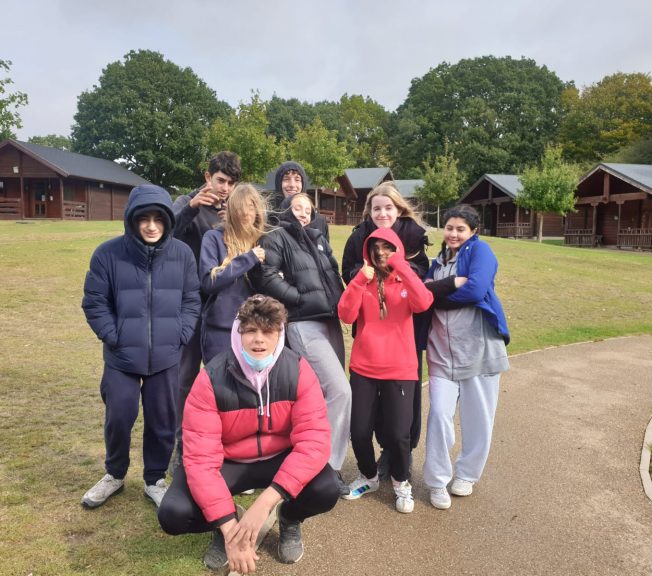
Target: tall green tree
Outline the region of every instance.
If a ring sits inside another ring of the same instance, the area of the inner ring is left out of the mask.
[[[452,65],[444,62],[421,77],[413,80],[407,97],[392,119],[390,142],[393,168],[400,177],[419,167],[429,154],[436,155],[443,153],[445,140],[449,140],[451,152],[459,159],[459,169],[467,175],[467,184],[487,172],[517,173],[541,156],[546,145],[555,139],[561,117],[561,95],[566,86],[555,73],[529,59],[485,57],[462,60]]]
[[[254,92],[249,103],[240,103],[237,110],[233,112],[225,119],[219,119],[212,126],[207,137],[207,145],[210,150],[222,150],[227,149],[239,155],[241,159],[242,169],[242,180],[263,182],[267,173],[274,168],[282,161],[284,149],[282,145],[277,144],[275,138],[267,133],[269,123],[266,114],[266,104],[260,98],[258,94]]]
[[[227,103],[218,100],[214,91],[189,68],[182,68],[165,58],[160,53],[146,50],[130,51],[123,60],[111,63],[102,71],[98,85],[80,95],[72,129],[72,138],[75,151],[112,160],[119,160],[135,172],[154,183],[166,186],[192,186],[201,175],[201,170],[209,151],[204,147],[206,132],[216,119],[227,115],[231,111]]]
[[[34,136],[29,138],[27,142],[55,148],[63,150],[72,150],[72,141],[70,137],[53,134],[42,136]]]
[[[14,130],[22,127],[22,122],[17,109],[28,104],[28,95],[20,91],[9,92],[9,87],[14,81],[8,76],[0,79],[0,141],[10,138],[16,138]],[[12,63],[10,60],[4,60],[0,59],[0,72],[9,74]]]
[[[384,107],[368,97],[344,94],[341,98],[339,104],[342,120],[342,126],[343,134],[341,139],[346,143],[349,153],[353,159],[356,167],[367,167],[386,166],[390,163],[388,134],[389,114]]]
[[[563,216],[574,210],[575,200],[575,192],[578,182],[579,172],[576,166],[565,162],[562,157],[562,146],[550,146],[545,149],[540,165],[526,168],[520,178],[523,188],[515,200],[517,205],[538,212],[538,222],[537,239],[541,243],[543,226],[543,213],[552,212]]]
[[[577,90],[569,90],[564,96],[565,115],[560,130],[560,141],[563,146],[566,158],[579,162],[596,163],[639,141],[652,138],[652,81],[650,75],[641,73],[626,74],[619,73],[604,77],[600,82],[584,89],[581,93]]]
[[[270,135],[274,136],[277,142],[293,140],[295,136],[297,128],[302,128],[313,122],[316,116],[316,112],[315,107],[311,104],[306,102],[302,102],[295,98],[289,99],[282,99],[275,95],[266,103],[266,109],[267,117],[269,122],[267,132]]]
[[[343,142],[338,142],[336,133],[326,128],[319,117],[314,122],[303,128],[298,128],[294,141],[288,143],[288,149],[291,158],[299,162],[303,165],[313,184],[319,187],[328,187],[333,186],[336,177],[342,175],[345,169],[351,166],[352,161]]]
[[[459,198],[465,176],[458,169],[458,161],[448,149],[448,144],[445,142],[444,153],[432,159],[428,157],[423,164],[423,176],[424,184],[415,190],[415,196],[425,207],[428,213],[432,208],[436,209],[437,219],[437,228],[440,228],[440,208],[453,202]]]

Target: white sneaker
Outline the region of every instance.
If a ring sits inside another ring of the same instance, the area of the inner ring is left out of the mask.
[[[405,513],[411,513],[414,508],[414,501],[412,495],[412,487],[407,479],[399,484],[394,486],[394,490],[396,497],[396,508],[398,512]]]
[[[145,485],[144,494],[148,497],[154,502],[158,508],[168,488],[167,484],[164,478],[160,478],[154,485]]]
[[[241,495],[251,495],[255,493],[255,489],[248,489],[240,492]]]
[[[123,489],[124,485],[124,480],[114,478],[111,474],[107,474],[89,490],[84,494],[81,504],[89,508],[94,508],[103,504],[109,497]]]
[[[430,501],[433,507],[444,510],[450,508],[451,504],[451,499],[446,487],[441,488],[435,488],[431,489],[430,494]]]
[[[458,496],[468,496],[472,494],[473,490],[473,483],[459,478],[455,478],[451,486],[451,494]]]
[[[349,493],[341,496],[343,499],[352,500],[360,498],[363,494],[375,492],[379,489],[379,478],[377,474],[375,478],[369,479],[364,476],[361,473],[354,481],[349,484]]]

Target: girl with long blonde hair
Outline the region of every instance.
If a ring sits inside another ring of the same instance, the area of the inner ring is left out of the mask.
[[[240,305],[254,293],[248,275],[255,268],[265,259],[265,250],[257,244],[265,231],[266,217],[265,201],[253,185],[241,182],[229,196],[224,225],[208,232],[203,237],[200,256],[199,270],[202,294],[205,300],[202,313],[201,349],[204,364],[208,363],[215,355],[231,347],[231,329]]]

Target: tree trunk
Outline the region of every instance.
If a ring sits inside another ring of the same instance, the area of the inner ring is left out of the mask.
[[[440,228],[440,205],[437,205],[437,230],[441,229]]]
[[[538,214],[538,228],[537,239],[540,244],[542,242],[543,224],[543,214]]]

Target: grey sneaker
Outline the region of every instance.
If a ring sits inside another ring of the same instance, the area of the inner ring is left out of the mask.
[[[148,497],[154,502],[158,508],[168,488],[167,484],[164,478],[160,478],[155,484],[151,485],[145,485],[144,494]]]
[[[94,508],[103,504],[112,495],[121,491],[124,487],[124,480],[114,478],[111,474],[107,474],[89,490],[84,494],[81,504],[89,508]]]
[[[214,530],[213,529],[211,541],[205,553],[203,560],[205,566],[211,570],[216,572],[221,576],[226,576],[229,572],[229,567],[227,555],[225,549],[225,544],[223,534],[219,528]]]
[[[278,550],[279,558],[282,563],[290,564],[298,562],[302,557],[304,553],[304,547],[301,532],[301,523],[287,520],[283,518],[279,507],[278,517],[279,527],[279,535]]]
[[[405,480],[398,485],[394,487],[394,490],[396,498],[396,508],[398,512],[405,513],[411,513],[414,508],[414,502],[412,494],[412,488],[409,481]]]
[[[458,478],[455,478],[451,486],[451,493],[455,495],[460,497],[467,496],[471,495],[473,491],[473,483],[469,481]]]

